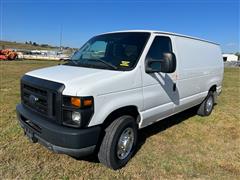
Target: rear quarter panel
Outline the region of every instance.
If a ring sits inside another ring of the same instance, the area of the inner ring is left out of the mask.
[[[175,45],[177,56],[177,79],[177,86],[179,91],[180,105],[175,109],[179,111],[198,104],[206,97],[209,90],[213,85],[217,85],[217,87],[221,87],[223,76],[223,61],[220,47],[216,44],[194,39],[176,36],[174,40],[175,40]]]

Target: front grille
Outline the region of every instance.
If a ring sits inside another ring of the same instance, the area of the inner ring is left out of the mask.
[[[39,89],[35,87],[30,86],[25,84],[23,84],[22,92],[23,96],[22,97],[23,103],[32,109],[34,109],[39,112],[45,115],[49,115],[49,110],[48,106],[49,106],[48,96],[48,92],[45,90]],[[36,102],[32,102],[31,97],[34,98],[36,98]]]
[[[22,104],[29,109],[39,114],[40,115],[44,116],[51,120],[60,121],[61,121],[61,103],[62,105],[61,95],[64,88],[64,85],[60,83],[50,81],[37,78],[26,75],[21,79],[21,96]]]

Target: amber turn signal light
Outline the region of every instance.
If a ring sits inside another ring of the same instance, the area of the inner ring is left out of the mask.
[[[93,102],[92,99],[84,99],[83,102],[83,106],[87,107],[88,106],[92,106]]]
[[[71,104],[77,107],[81,107],[81,99],[80,98],[72,97],[71,98]]]

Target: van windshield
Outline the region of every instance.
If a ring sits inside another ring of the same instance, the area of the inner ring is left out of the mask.
[[[77,51],[76,51],[67,64],[68,65],[81,66],[85,67],[96,68],[116,70],[124,71],[133,69],[137,63],[145,46],[150,35],[150,33],[138,32],[126,32],[122,33],[113,33],[96,36],[91,39],[86,43]]]

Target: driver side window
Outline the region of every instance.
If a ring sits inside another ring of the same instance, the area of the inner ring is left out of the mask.
[[[151,46],[147,55],[147,58],[160,60],[161,59],[163,58],[163,53],[170,52],[172,52],[172,46],[170,38],[165,36],[156,36]]]

